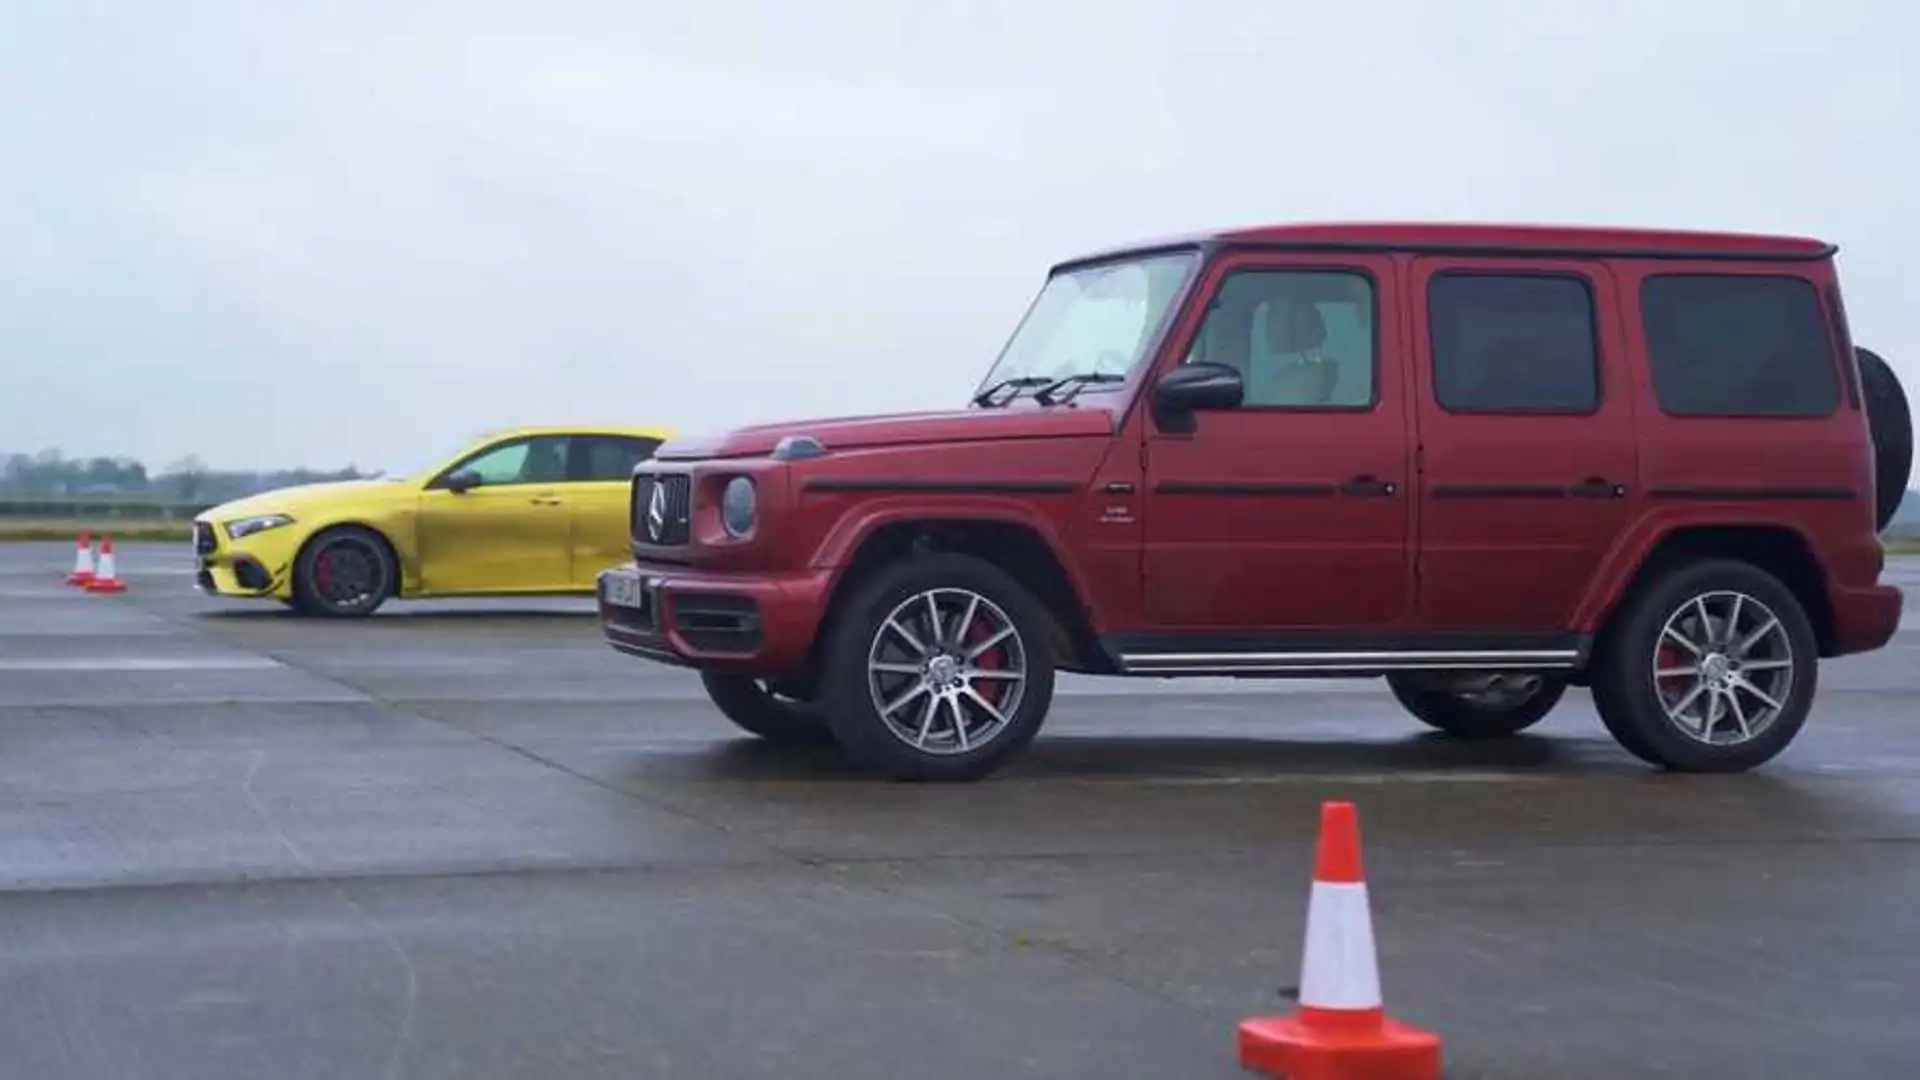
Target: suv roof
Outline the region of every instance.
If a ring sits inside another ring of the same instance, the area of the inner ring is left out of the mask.
[[[1532,224],[1361,222],[1327,223],[1284,223],[1196,232],[1136,243],[1063,261],[1054,270],[1157,250],[1230,246],[1333,250],[1402,251],[1421,253],[1492,253],[1557,254],[1658,259],[1808,261],[1830,257],[1838,251],[1836,244],[1804,236],[1690,230]]]

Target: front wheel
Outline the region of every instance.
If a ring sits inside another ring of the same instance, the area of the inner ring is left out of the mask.
[[[776,689],[750,677],[702,670],[701,680],[710,699],[726,718],[744,731],[776,744],[806,744],[832,741],[830,733],[819,717],[802,702],[784,698],[776,693]]]
[[[321,531],[303,547],[294,567],[292,607],[298,612],[333,617],[361,617],[374,613],[394,591],[398,568],[386,544],[379,535],[361,527],[341,526]]]
[[[1817,642],[1810,621],[1794,594],[1773,576],[1743,561],[1718,560],[1677,567],[1635,598],[1610,629],[1597,657],[1592,690],[1602,721],[1622,746],[1646,762],[1673,771],[1717,773],[1746,771],[1770,760],[1786,748],[1807,720],[1818,676]]]
[[[1468,739],[1493,739],[1513,736],[1539,723],[1554,709],[1567,687],[1565,677],[1543,673],[1517,672],[1450,676],[1439,678],[1400,674],[1388,675],[1388,684],[1397,700],[1417,719],[1452,736]]]
[[[1055,670],[1048,612],[1017,582],[993,564],[964,554],[940,554],[914,557],[885,566],[857,588],[837,610],[826,647],[822,677],[828,721],[842,748],[856,763],[901,780],[971,781],[989,776],[1025,749],[1037,734],[1051,702]]]

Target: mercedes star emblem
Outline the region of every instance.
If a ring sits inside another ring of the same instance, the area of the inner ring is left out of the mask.
[[[666,498],[664,486],[656,482],[653,487],[648,503],[647,518],[647,528],[649,539],[657,543],[661,538],[665,523],[666,509]]]

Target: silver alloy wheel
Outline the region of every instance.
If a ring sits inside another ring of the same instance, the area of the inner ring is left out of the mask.
[[[874,633],[867,660],[869,693],[875,709],[893,736],[921,752],[945,756],[973,751],[999,737],[1020,707],[1027,680],[1027,656],[1021,635],[1006,612],[988,598],[964,588],[939,588],[921,592],[897,604]],[[994,666],[981,666],[983,658]]]
[[[1685,735],[1706,745],[1729,746],[1745,743],[1766,731],[1782,713],[1793,688],[1793,650],[1785,625],[1768,606],[1746,593],[1716,590],[1694,597],[1676,610],[1664,624],[1652,658],[1656,693],[1670,723]]]

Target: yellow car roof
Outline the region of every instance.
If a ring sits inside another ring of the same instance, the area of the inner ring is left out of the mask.
[[[581,424],[564,425],[548,424],[515,426],[482,432],[472,437],[472,441],[491,440],[507,437],[521,436],[574,434],[591,435],[599,434],[662,439],[671,438],[674,433],[671,428],[656,426],[644,426]]]

